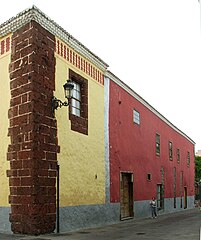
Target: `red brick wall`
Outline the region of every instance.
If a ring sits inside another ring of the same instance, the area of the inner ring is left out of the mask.
[[[32,21],[14,33],[12,38],[11,61],[9,68],[11,97],[9,113],[10,126],[8,133],[10,137],[11,143],[8,148],[8,159],[10,162],[10,170],[6,171],[9,178],[10,192],[9,201],[11,205],[11,212],[10,217],[12,232],[17,233],[39,234],[51,232],[55,229],[56,215],[56,183],[57,155],[58,147],[56,121],[53,116],[51,108],[51,101],[55,87],[55,59],[54,55],[55,37],[40,26],[37,22]]]

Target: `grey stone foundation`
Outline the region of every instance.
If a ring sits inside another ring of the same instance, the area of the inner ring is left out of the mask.
[[[119,204],[106,204],[102,205],[76,206],[68,207],[64,207],[60,208],[60,232],[72,231],[74,230],[86,228],[95,227],[119,222],[120,217],[119,214]]]
[[[112,204],[94,205],[74,206],[68,207],[64,207],[60,208],[60,232],[74,231],[75,230],[106,225],[120,222],[120,204],[118,203]],[[151,215],[150,204],[149,206],[150,199],[145,201],[134,201],[134,219],[150,217]],[[164,209],[158,211],[158,215],[163,214],[180,211],[185,209],[180,207],[180,198],[177,198],[176,204],[176,208],[174,208],[174,200],[169,198],[164,200]],[[194,208],[194,197],[188,197],[187,202],[187,209]],[[182,199],[183,203],[184,208],[184,199]]]
[[[11,233],[11,225],[9,221],[9,214],[11,211],[10,207],[0,207],[0,232],[5,233]]]
[[[63,207],[60,208],[60,232],[65,232],[72,231],[85,228],[96,227],[120,222],[120,203],[111,203],[113,204],[93,205]],[[150,199],[145,201],[134,201],[134,219],[150,217],[151,216],[150,205],[149,206]],[[7,233],[11,233],[11,225],[9,219],[10,207],[0,207],[0,232]],[[174,208],[174,201],[170,198],[166,198],[164,202],[164,209],[159,211],[158,214],[164,214],[183,210],[185,209],[180,207],[180,198],[177,198],[176,204],[176,208]],[[187,202],[187,209],[191,209],[194,208],[194,196],[188,197]],[[184,208],[184,200],[182,197],[183,206]]]
[[[162,214],[170,213],[184,210],[184,198],[182,198],[182,208],[181,205],[181,199],[179,198],[176,199],[176,208],[174,208],[174,199],[172,198],[165,198],[164,201],[164,209],[159,210],[158,213],[159,215]],[[134,218],[139,218],[150,217],[151,215],[151,211],[150,206],[149,204],[150,200],[146,201],[138,201],[134,202]],[[187,198],[187,209],[191,209],[195,207],[194,200],[194,196]]]

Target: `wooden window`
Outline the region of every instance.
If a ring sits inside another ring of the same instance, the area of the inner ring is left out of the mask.
[[[173,147],[172,142],[169,142],[169,159],[172,160],[173,160]]]
[[[140,125],[140,113],[138,111],[134,109],[133,112],[133,122],[139,125]]]
[[[156,155],[160,155],[160,135],[158,134],[156,134]]]
[[[69,78],[73,81],[74,85],[73,95],[71,100],[70,103],[69,114],[69,118],[71,121],[71,130],[76,131],[80,133],[88,135],[88,81],[80,75],[69,69]]]
[[[79,83],[73,82],[74,86],[72,95],[71,104],[71,112],[72,114],[80,117],[81,109],[81,90],[80,85]]]
[[[177,162],[180,163],[180,149],[177,149]]]
[[[187,165],[189,168],[190,164],[190,152],[187,152]]]

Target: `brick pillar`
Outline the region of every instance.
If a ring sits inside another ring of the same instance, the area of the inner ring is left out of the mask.
[[[53,116],[51,108],[51,101],[55,87],[55,59],[54,55],[55,37],[33,20],[13,34],[12,41],[11,62],[9,67],[11,96],[9,114],[10,125],[8,133],[10,137],[11,143],[8,147],[8,161],[10,161],[10,170],[6,171],[9,178],[10,193],[9,200],[11,206],[10,220],[13,233],[37,234],[50,233],[55,229],[56,217],[56,183],[57,155],[58,147],[56,121]]]

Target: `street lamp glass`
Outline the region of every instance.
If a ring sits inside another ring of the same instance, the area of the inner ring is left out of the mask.
[[[72,96],[72,91],[74,87],[74,85],[72,81],[71,80],[67,80],[67,82],[63,85],[64,89],[65,98],[70,99]]]

